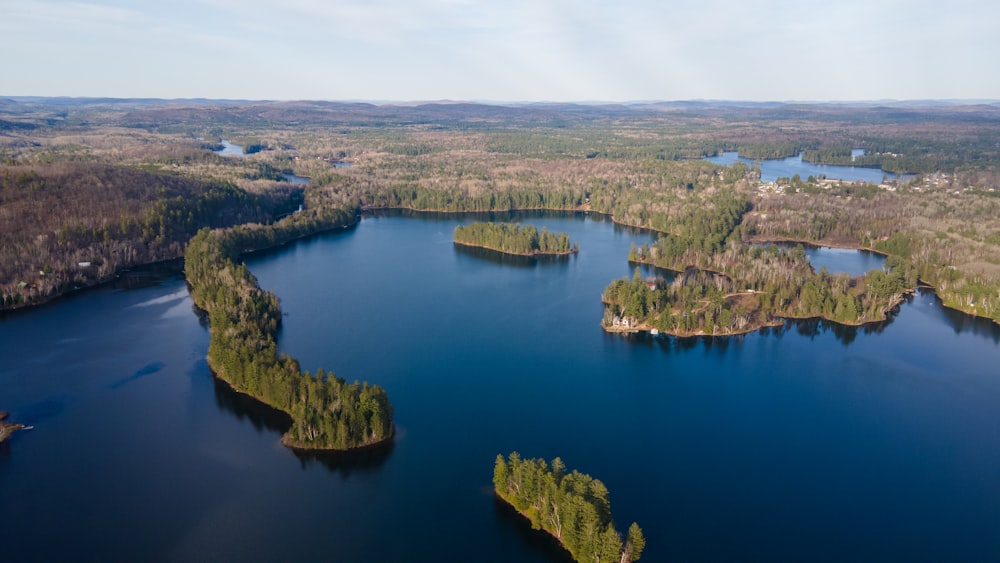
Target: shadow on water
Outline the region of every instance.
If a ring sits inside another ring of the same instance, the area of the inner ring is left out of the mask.
[[[574,561],[571,555],[559,542],[556,538],[546,532],[532,528],[529,520],[520,514],[510,505],[494,495],[494,506],[498,526],[506,527],[510,524],[516,532],[522,544],[532,551],[555,563],[570,563]]]
[[[331,239],[348,235],[356,231],[360,221],[357,221],[349,225],[320,231],[298,238],[293,239],[277,245],[241,254],[241,259],[245,261],[275,256],[279,255],[284,252],[289,248],[301,244],[308,244],[320,240]]]
[[[940,308],[943,318],[952,328],[956,334],[968,333],[989,339],[996,343],[1000,344],[1000,325],[987,318],[973,316],[952,308],[944,307],[941,300],[932,289],[919,289],[921,295],[932,294],[934,306]]]
[[[114,289],[127,290],[133,290],[160,285],[163,281],[175,278],[183,273],[183,258],[178,258],[172,260],[135,266],[122,271],[118,275],[110,284]]]
[[[389,441],[350,451],[308,450],[291,449],[299,461],[303,470],[307,469],[311,466],[317,464],[345,479],[355,473],[367,473],[378,468],[390,457],[395,446],[394,439]]]
[[[225,382],[214,375],[212,375],[216,404],[224,411],[235,415],[239,420],[248,420],[259,433],[267,431],[283,434],[291,428],[292,420],[287,413],[271,407],[245,394],[237,392]]]
[[[761,327],[755,333],[765,337],[783,338],[784,334],[793,331],[797,334],[811,339],[827,333],[832,333],[836,339],[845,346],[852,344],[860,334],[869,335],[882,333],[889,325],[893,323],[898,312],[898,307],[883,321],[868,323],[860,326],[844,325],[819,318],[797,319],[786,319],[782,325]],[[732,348],[739,348],[744,342],[747,334],[723,335],[674,336],[663,334],[654,336],[646,331],[632,334],[617,334],[605,333],[607,338],[623,338],[635,345],[652,349],[656,347],[666,353],[687,352],[700,346],[704,347],[706,353],[714,353],[720,357]],[[994,339],[1000,340],[1000,330],[990,327]],[[981,326],[975,330],[983,330]],[[974,319],[980,321],[985,319]]]
[[[567,263],[573,255],[554,255],[530,256],[514,255],[479,247],[466,246],[458,244],[453,244],[456,253],[501,265],[523,268],[534,268],[543,264]]]
[[[245,394],[236,392],[227,383],[212,375],[216,401],[221,410],[234,414],[239,420],[248,420],[259,433],[267,431],[284,435],[291,427],[293,421],[287,413],[271,407]],[[339,474],[345,478],[358,471],[363,472],[379,467],[388,459],[394,447],[393,441],[347,452],[333,451],[290,449],[305,469],[314,464],[318,464],[333,473]]]
[[[801,319],[788,319],[782,326],[773,328],[772,333],[779,336],[789,330],[795,330],[797,334],[811,339],[828,332],[832,333],[836,339],[847,347],[854,342],[859,334],[867,335],[880,334],[890,325],[894,322],[899,312],[898,306],[888,313],[886,320],[867,323],[858,326],[841,324],[819,318]]]

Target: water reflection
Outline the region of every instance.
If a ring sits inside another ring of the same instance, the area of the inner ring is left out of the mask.
[[[786,332],[792,331],[811,340],[826,333],[832,333],[835,338],[845,346],[852,344],[859,335],[881,334],[895,319],[899,312],[898,306],[889,313],[886,320],[868,323],[858,326],[841,324],[820,318],[786,319],[779,325],[762,327],[755,332],[764,337],[782,338]],[[702,345],[707,352],[714,351],[719,356],[723,356],[731,349],[737,349],[743,344],[748,333],[731,335],[712,335],[676,336],[665,334],[653,335],[647,332],[621,334],[606,333],[607,338],[626,339],[631,345],[651,348],[656,347],[666,353],[686,352]],[[1000,330],[989,327],[991,336],[1000,342]],[[982,325],[989,322],[982,319],[975,319],[981,322],[976,330],[986,333]]]
[[[811,339],[829,332],[833,334],[836,339],[846,346],[854,342],[859,334],[869,335],[874,334],[881,334],[895,319],[899,312],[898,306],[888,313],[886,320],[867,323],[860,325],[846,325],[819,318],[799,319],[786,319],[783,325],[773,328],[770,332],[778,336],[789,330],[794,330],[797,334]],[[762,331],[762,335],[769,333]]]
[[[237,392],[233,388],[213,374],[212,376],[216,402],[220,409],[233,414],[240,420],[248,420],[259,433],[266,431],[283,434],[289,430],[292,424],[292,419],[287,413],[273,408],[245,394]]]
[[[950,308],[943,306],[940,299],[932,289],[921,288],[917,290],[920,295],[929,297],[932,304],[941,309],[943,319],[952,327],[956,334],[967,333],[990,339],[995,343],[1000,344],[1000,325],[987,318],[978,317]]]
[[[178,258],[172,260],[151,264],[135,266],[127,270],[121,272],[111,284],[115,289],[132,290],[161,285],[165,281],[183,273],[183,258]]]
[[[512,527],[523,545],[533,552],[538,554],[555,563],[570,563],[574,561],[569,552],[551,535],[546,532],[532,528],[529,520],[516,511],[511,505],[503,501],[494,495],[494,507],[498,525],[506,528]]]
[[[300,462],[302,470],[306,470],[313,465],[318,465],[333,473],[337,474],[345,480],[353,474],[358,473],[365,474],[379,468],[390,456],[395,447],[395,441],[392,440],[355,450],[349,451],[303,450],[292,449],[293,453]]]
[[[542,264],[567,263],[573,255],[553,255],[531,256],[514,255],[479,247],[475,247],[458,244],[454,244],[456,253],[501,265],[528,268],[534,268]]]

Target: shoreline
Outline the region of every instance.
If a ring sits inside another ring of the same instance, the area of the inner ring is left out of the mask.
[[[120,269],[107,277],[95,280],[91,283],[52,294],[39,300],[7,308],[0,308],[0,318],[9,315],[14,315],[58,302],[59,300],[74,297],[90,291],[111,285],[121,280],[130,272],[140,272],[147,269],[164,268],[164,275],[174,275],[183,273],[183,255],[179,257],[134,264]]]
[[[238,394],[252,399],[262,405],[286,415],[290,423],[289,429],[284,432],[279,440],[281,444],[291,450],[304,453],[349,453],[366,450],[388,445],[393,442],[396,434],[396,428],[394,422],[389,434],[383,439],[348,448],[312,447],[294,443],[289,437],[290,428],[296,419],[288,412],[272,405],[260,398],[237,388],[224,376],[223,370],[214,366],[211,358],[207,356],[206,360],[213,377],[226,385],[228,389]]]
[[[807,245],[819,248],[828,248],[863,251],[870,252],[888,258],[890,254],[872,247],[865,247],[861,245],[829,241],[818,241],[789,237],[767,236],[755,235],[747,238],[746,242],[752,244],[800,244]]]
[[[164,267],[163,275],[176,275],[184,273],[184,258],[183,254],[175,258],[138,263],[121,269],[105,279],[97,280],[93,283],[53,294],[41,300],[9,308],[0,308],[0,318],[10,315],[16,315],[57,302],[62,299],[74,297],[115,283],[121,280],[130,272],[140,272],[144,270]],[[336,230],[348,229],[359,224],[361,220],[360,216],[356,216],[350,223],[319,230],[267,246],[249,249],[240,253],[240,257],[244,257],[278,249],[291,243]],[[250,225],[256,223],[242,223],[234,227]]]
[[[592,213],[608,217],[614,225],[648,231],[652,233],[671,235],[669,232],[632,224],[616,220],[611,213],[591,210],[589,203],[581,206],[570,208],[551,208],[537,207],[500,210],[462,211],[439,209],[420,209],[404,206],[362,206],[358,208],[359,213],[395,210],[407,211],[417,213],[463,214],[512,213],[528,211],[584,213]],[[183,271],[183,256],[176,258],[136,264],[119,271],[111,278],[46,297],[44,300],[0,310],[0,317],[17,314],[50,304],[64,298],[81,294],[88,290],[104,286],[120,279],[123,274],[134,269],[148,267],[180,261],[180,271]],[[746,242],[763,244],[772,243],[799,243],[813,246],[865,251],[887,257],[891,255],[877,249],[844,243],[819,241],[789,237],[765,236],[756,235],[748,238]],[[1000,327],[1000,321],[991,317],[979,314],[973,310],[946,304],[933,285],[918,279],[917,285],[930,288],[938,295],[943,307],[974,317],[989,320]],[[337,228],[330,228],[293,238],[271,246],[256,248],[240,255],[250,254],[275,249],[295,241],[302,240]],[[346,228],[360,223],[360,215],[350,224],[340,228]],[[643,261],[633,261],[637,263],[662,268]]]
[[[549,538],[555,541],[570,559],[577,560],[565,545],[560,537],[556,536],[552,531],[541,525],[537,528],[534,527],[534,524],[528,514],[524,511],[519,510],[509,501],[494,487],[493,491],[495,499],[502,503],[507,508],[525,520],[532,528],[532,532],[540,532]]]

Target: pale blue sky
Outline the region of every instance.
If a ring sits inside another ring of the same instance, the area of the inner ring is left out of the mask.
[[[209,0],[0,0],[0,95],[242,98],[246,99],[576,101],[680,100],[685,99],[764,100],[1000,99],[1000,31],[1000,2],[991,0],[625,0],[616,2],[585,0]]]

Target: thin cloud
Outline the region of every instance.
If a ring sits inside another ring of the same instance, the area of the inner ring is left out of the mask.
[[[16,87],[28,90],[0,94],[111,95],[124,91],[150,96],[346,99],[426,99],[609,100],[705,98],[802,100],[942,97],[1000,98],[1000,76],[986,71],[1000,53],[1000,36],[990,28],[1000,17],[1000,3],[954,0],[944,5],[928,0],[745,0],[607,1],[585,0],[363,0],[176,0],[168,4],[135,0],[23,1],[0,0],[0,49],[19,56],[0,58],[0,73],[19,77]],[[108,71],[115,68],[130,68],[128,77]],[[199,80],[180,80],[190,68]]]

